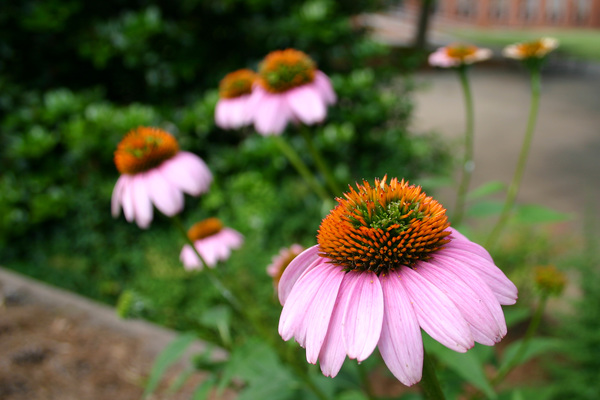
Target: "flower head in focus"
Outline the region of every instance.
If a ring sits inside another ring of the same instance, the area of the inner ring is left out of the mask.
[[[218,261],[226,261],[230,256],[231,250],[239,248],[243,242],[243,236],[238,232],[228,227],[224,227],[220,220],[216,218],[208,218],[193,225],[188,231],[188,237],[194,244],[195,248],[209,267],[212,268],[216,265]],[[192,247],[186,243],[182,249],[180,255],[180,259],[187,270],[202,269],[203,264]]]
[[[278,330],[284,341],[293,338],[306,349],[307,362],[319,362],[323,374],[333,377],[338,373],[346,357],[363,362],[377,347],[390,371],[403,383],[411,386],[421,379],[423,360],[421,328],[437,341],[458,352],[464,352],[477,342],[487,345],[496,344],[506,333],[506,325],[501,305],[516,303],[517,288],[494,264],[488,252],[450,227],[443,207],[419,188],[394,178],[389,183],[384,179],[375,181],[373,186],[366,182],[337,199],[338,204],[322,222],[317,236],[318,244],[306,250],[292,261],[281,277],[278,294],[283,307]]]
[[[544,58],[547,54],[558,47],[558,41],[553,38],[546,37],[537,40],[526,42],[518,43],[506,46],[503,50],[503,54],[505,57],[519,60],[536,59]]]
[[[272,262],[267,268],[267,274],[274,279],[273,280],[275,287],[277,287],[283,273],[292,260],[298,256],[304,249],[301,245],[297,244],[293,244],[288,248],[282,248],[279,253],[272,258]]]
[[[458,44],[448,45],[449,46],[439,48],[429,56],[428,61],[431,66],[446,68],[463,66],[486,60],[492,57],[492,53],[490,49],[482,48],[472,45]]]
[[[183,210],[184,200],[183,192],[197,196],[207,191],[212,180],[212,175],[205,163],[197,156],[191,153],[179,150],[179,146],[175,138],[167,132],[158,128],[148,127],[139,127],[128,132],[118,145],[114,155],[114,163],[121,174],[113,190],[111,206],[113,216],[118,217],[121,207],[128,222],[135,220],[140,228],[147,228],[153,219],[153,204],[165,215],[172,216]]]
[[[282,133],[289,121],[299,122],[309,125],[321,122],[325,119],[327,106],[336,102],[336,96],[329,79],[324,73],[316,69],[315,63],[309,56],[295,48],[270,52],[261,63],[258,74],[259,78],[253,89],[250,102],[251,106],[252,119],[256,130],[262,135],[278,135]]]
[[[226,75],[221,81],[219,85],[219,94],[220,98],[215,109],[215,121],[218,126],[224,129],[237,129],[250,123],[251,117],[248,106],[248,103],[254,82],[256,81],[257,75],[254,71],[247,69],[241,69]]]

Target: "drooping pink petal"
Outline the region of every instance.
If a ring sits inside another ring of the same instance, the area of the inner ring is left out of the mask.
[[[155,169],[147,172],[145,174],[148,192],[152,201],[159,210],[164,214],[168,216],[172,216],[180,212],[183,208],[184,200],[183,193],[171,184],[162,174],[159,170]]]
[[[186,152],[180,152],[172,158],[164,162],[157,168],[168,182],[185,192],[192,195],[198,195],[206,191],[212,179],[212,176],[205,163],[198,157],[192,153]]]
[[[334,305],[338,296],[338,291],[345,273],[341,268],[329,268],[330,274],[324,279],[323,284],[308,308],[305,318],[311,321],[307,328],[306,341],[306,356],[309,363],[316,364],[329,327]]]
[[[124,184],[126,179],[126,175],[121,175],[118,179],[113,190],[111,198],[111,213],[114,218],[118,217],[120,212],[122,195]]]
[[[458,309],[471,328],[471,332],[475,341],[482,344],[491,346],[500,341],[502,337],[501,330],[494,316],[490,311],[483,300],[461,277],[445,269],[446,265],[443,261],[438,260],[429,262],[417,262],[415,271],[442,291],[454,304]]]
[[[384,304],[384,318],[378,348],[385,363],[395,377],[408,387],[421,380],[424,354],[421,333],[416,314],[410,302],[409,296],[402,284],[401,277],[393,271],[385,276],[380,277],[383,292]]]
[[[337,97],[333,88],[331,81],[327,75],[318,69],[315,73],[315,77],[312,83],[318,90],[324,100],[325,104],[333,104],[337,101]]]
[[[282,95],[269,93],[264,90],[260,86],[256,86],[253,91],[251,97],[260,96],[260,101],[251,99],[252,109],[252,114],[255,128],[258,133],[265,135],[278,135],[283,132],[288,122],[292,117],[291,111],[286,100]]]
[[[151,223],[153,216],[153,208],[147,191],[145,178],[139,174],[134,176],[133,177],[131,183],[132,189],[133,205],[136,222],[140,228],[147,228]]]
[[[470,268],[483,279],[495,295],[501,305],[510,305],[515,303],[518,296],[518,290],[514,284],[510,281],[502,271],[491,262],[484,258],[474,253],[467,251],[454,248],[445,248],[440,250],[436,253],[436,257],[445,257],[451,262],[461,261],[464,268]]]
[[[499,302],[487,283],[474,271],[470,268],[464,268],[464,265],[448,259],[443,256],[441,257],[435,257],[430,263],[442,263],[444,269],[461,278],[472,290],[476,292],[479,297],[486,306],[494,318],[499,328],[500,336],[503,337],[507,334],[507,328],[503,312]]]
[[[288,296],[296,282],[305,271],[310,266],[318,259],[320,258],[318,244],[307,249],[293,259],[284,271],[280,279],[278,287],[278,295],[281,305],[284,305]]]
[[[319,263],[316,267],[306,271],[294,286],[285,303],[280,317],[279,328],[279,333],[282,337],[286,341],[294,337],[299,344],[304,347],[305,343],[307,327],[312,322],[307,319],[305,315],[307,311],[322,285],[324,280],[330,274],[331,266],[324,263]]]
[[[326,115],[326,108],[324,102],[319,95],[318,91],[312,85],[303,85],[290,90],[283,95],[287,101],[290,108],[295,116],[302,122],[308,125],[323,121]]]
[[[444,48],[439,49],[430,55],[428,59],[430,65],[433,66],[445,68],[452,67],[459,65],[461,63],[456,60],[448,56]]]
[[[447,229],[450,230],[452,234],[453,240],[449,243],[444,246],[448,248],[453,248],[465,250],[477,254],[493,263],[493,260],[488,251],[480,245],[476,243],[471,241],[455,229],[451,227]]]
[[[132,186],[133,176],[129,175],[122,175],[124,178],[123,185],[121,193],[121,203],[123,211],[125,217],[128,222],[132,222],[135,217],[135,212],[133,202],[133,188]]]
[[[249,114],[248,101],[249,95],[243,95],[235,98],[225,99],[220,99],[217,103],[215,110],[215,121],[218,126],[224,129],[237,129],[249,123]]]
[[[199,259],[195,253],[190,245],[187,244],[183,246],[180,255],[180,259],[184,266],[186,270],[201,269],[202,266]]]
[[[319,357],[319,361],[321,370],[325,376],[334,377],[338,374],[343,364],[346,357],[346,351],[343,338],[344,306],[348,300],[348,296],[352,293],[348,290],[351,280],[343,280],[340,286],[335,304],[333,310],[326,337],[323,343]]]
[[[439,289],[411,268],[405,267],[400,271],[403,284],[410,297],[412,303],[420,325],[431,337],[452,350],[459,352],[465,352],[474,346],[474,341],[471,332],[467,323],[453,302]]]
[[[343,328],[343,338],[349,358],[356,359],[360,362],[367,358],[375,349],[381,333],[383,318],[383,293],[377,275],[371,272],[359,272],[349,271],[343,280],[349,280],[348,295],[344,305]]]

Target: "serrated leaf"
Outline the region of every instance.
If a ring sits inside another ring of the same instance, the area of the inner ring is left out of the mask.
[[[196,339],[196,335],[192,333],[188,333],[180,336],[173,340],[158,356],[152,368],[144,393],[144,397],[146,397],[152,393],[153,393],[165,373],[170,366],[176,362],[183,356],[185,351]]]
[[[539,355],[558,349],[561,343],[560,339],[553,338],[533,337],[529,342],[520,357],[518,365],[522,364]],[[500,365],[500,369],[505,368],[514,358],[521,349],[522,340],[518,340],[508,345],[504,353]]]
[[[507,187],[503,182],[499,181],[492,181],[484,184],[471,191],[467,195],[467,199],[472,200],[484,197],[501,192]]]
[[[423,335],[424,343],[428,352],[434,355],[440,361],[460,376],[466,381],[470,383],[482,391],[489,399],[496,399],[497,395],[484,373],[483,364],[475,352],[471,351],[464,353],[459,353],[451,350],[445,347],[427,335]]]
[[[522,205],[518,206],[513,217],[515,221],[526,224],[549,223],[559,222],[567,220],[572,217],[568,214],[564,213],[542,206],[531,204],[529,205]]]
[[[482,200],[484,201],[479,201],[470,205],[467,211],[467,216],[477,218],[499,215],[501,212],[504,204],[500,201],[492,200]]]

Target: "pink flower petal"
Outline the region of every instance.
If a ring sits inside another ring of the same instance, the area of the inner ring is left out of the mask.
[[[146,185],[150,198],[157,208],[164,214],[168,216],[172,216],[180,212],[183,208],[184,201],[183,194],[166,179],[159,170],[155,169],[145,173]]]
[[[147,192],[145,178],[140,175],[134,175],[131,183],[132,189],[133,206],[136,222],[140,228],[147,228],[150,224],[153,218],[153,207]]]
[[[180,259],[184,266],[188,270],[201,269],[202,267],[199,259],[193,250],[191,246],[186,244],[183,247],[180,254]]]
[[[164,178],[170,182],[174,186],[191,195],[198,195],[207,191],[212,179],[212,176],[205,163],[198,157],[192,153],[186,152],[179,152],[177,155],[161,164],[157,169],[160,171]]]
[[[236,98],[224,99],[220,99],[217,103],[215,110],[215,121],[218,126],[224,129],[238,129],[250,122],[250,119],[248,103],[249,95],[244,95]]]
[[[384,316],[382,329],[378,347],[384,361],[394,376],[404,384],[410,386],[420,381],[422,374],[424,352],[421,332],[414,309],[410,302],[409,296],[402,284],[401,277],[395,271],[380,278],[383,292],[384,306]]]
[[[483,299],[458,275],[446,269],[446,263],[440,260],[434,260],[430,262],[418,262],[415,270],[422,276],[442,291],[454,304],[458,309],[471,328],[471,332],[475,341],[485,345],[493,345],[501,340],[502,336],[501,330],[493,314],[491,313]],[[500,304],[496,301],[498,308]]]
[[[404,266],[401,271],[401,277],[405,288],[409,295],[420,325],[431,337],[447,347],[458,352],[466,352],[466,350],[474,346],[474,341],[471,332],[467,323],[452,301],[439,289],[434,285],[412,269]]]
[[[326,107],[317,90],[317,89],[310,85],[303,85],[290,90],[284,94],[290,108],[294,114],[299,120],[308,125],[323,121],[326,115]]]
[[[440,250],[436,253],[436,257],[440,256],[448,258],[453,262],[460,261],[465,268],[469,268],[476,273],[483,279],[495,295],[501,305],[510,305],[515,303],[518,296],[518,291],[516,287],[506,276],[502,271],[491,262],[486,259],[468,251],[462,250],[455,248],[445,248]]]
[[[462,249],[477,254],[493,263],[493,260],[488,251],[480,245],[476,243],[471,241],[455,229],[453,228],[449,228],[452,234],[451,237],[453,238],[450,243],[446,244],[445,247],[449,248],[453,248]]]
[[[383,321],[383,292],[377,275],[371,272],[356,272],[352,271],[347,273],[344,279],[349,281],[348,294],[344,310],[343,336],[348,356],[352,359],[356,359],[360,362],[367,358],[374,350],[379,340]]]
[[[280,317],[279,328],[279,333],[282,337],[286,341],[294,337],[299,344],[304,347],[308,326],[311,322],[306,317],[306,313],[322,285],[324,280],[330,275],[332,269],[330,264],[320,263],[318,266],[306,272],[295,284],[284,306]]]
[[[321,370],[325,376],[334,377],[338,374],[346,358],[346,351],[343,338],[344,306],[347,302],[350,294],[349,287],[351,280],[344,279],[340,286],[329,325],[329,327],[319,355],[319,361]]]
[[[329,78],[326,74],[321,71],[317,70],[315,74],[314,80],[312,84],[317,88],[323,99],[326,104],[333,104],[337,101],[337,97],[334,91],[333,87]]]
[[[261,134],[266,135],[278,135],[282,133],[292,116],[285,97],[279,94],[272,94],[265,91],[258,86],[256,86],[252,93],[251,97],[259,96],[260,101],[252,100],[252,110],[255,129]]]
[[[126,175],[121,175],[118,179],[113,190],[111,198],[111,213],[114,218],[118,217],[120,212],[122,195],[124,184],[126,180]]]
[[[315,364],[318,358],[328,330],[333,310],[341,283],[344,277],[345,273],[341,268],[330,268],[330,273],[324,280],[322,285],[309,307],[304,317],[311,323],[307,326],[306,345],[306,356],[309,363]]]
[[[123,211],[125,217],[128,222],[132,222],[135,217],[135,212],[133,202],[133,188],[132,186],[133,176],[129,175],[122,175],[124,178],[123,185],[121,193],[121,203]]]
[[[284,305],[293,287],[302,274],[316,261],[321,258],[318,254],[319,251],[318,244],[307,249],[297,256],[287,267],[281,276],[278,288],[278,295],[281,305]]]

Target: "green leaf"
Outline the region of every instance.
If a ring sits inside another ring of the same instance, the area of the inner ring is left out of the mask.
[[[492,181],[484,184],[471,191],[467,195],[467,199],[472,200],[484,197],[501,192],[507,187],[503,182],[499,181]]]
[[[188,333],[180,336],[173,340],[158,356],[152,368],[144,393],[144,398],[154,392],[164,374],[171,365],[179,360],[183,356],[185,351],[196,339],[196,335],[192,333]]]
[[[247,387],[240,394],[238,399],[243,400],[265,399],[276,400],[287,400],[299,386],[296,379],[286,366],[282,364],[274,350],[267,344],[258,339],[254,338],[235,348],[223,371],[222,378],[218,388],[220,394],[235,376],[247,383]]]
[[[497,395],[484,373],[483,364],[475,351],[468,351],[465,353],[459,353],[451,350],[445,347],[427,335],[424,335],[424,344],[428,352],[432,354],[440,361],[460,376],[466,381],[470,383],[482,391],[489,399],[496,399]]]
[[[526,224],[549,223],[565,221],[572,217],[568,214],[564,213],[545,207],[533,204],[523,205],[518,206],[513,217],[515,221]]]
[[[185,383],[191,376],[195,371],[196,370],[192,367],[187,367],[189,368],[184,369],[169,387],[168,390],[167,390],[169,394],[173,394],[180,390],[181,388]]]
[[[499,215],[501,213],[503,206],[503,202],[495,200],[485,200],[474,203],[470,205],[467,211],[467,216],[477,218]]]
[[[561,341],[555,338],[533,337],[529,342],[529,343],[520,356],[519,365],[524,363],[531,359],[544,353],[554,351],[560,348]],[[500,369],[505,368],[513,359],[521,349],[522,340],[517,340],[510,344],[504,351],[500,365]]]
[[[355,390],[351,390],[353,391],[346,391],[342,393],[337,397],[336,396],[336,400],[368,400],[368,396],[367,398],[361,391]]]
[[[210,393],[215,383],[215,380],[214,376],[210,376],[209,378],[196,387],[195,391],[192,395],[191,400],[207,400]]]

